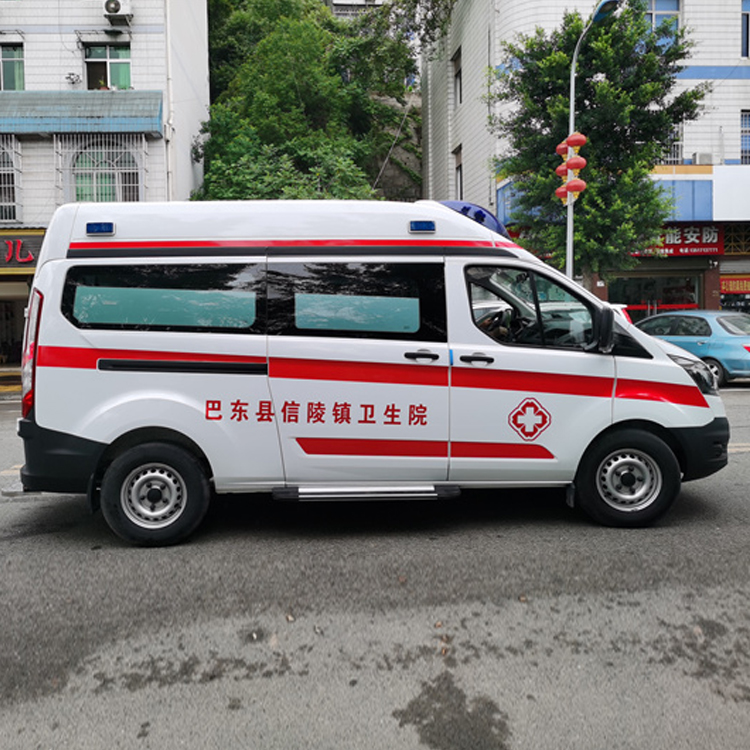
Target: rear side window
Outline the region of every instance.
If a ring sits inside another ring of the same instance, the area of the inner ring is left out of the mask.
[[[445,295],[442,263],[349,263],[292,262],[269,264],[269,334],[284,335],[446,341]]]
[[[264,273],[260,264],[225,264],[221,265],[121,266],[80,266],[69,269],[64,289],[62,311],[66,318],[78,328],[165,331],[194,331],[244,333],[264,333]]]

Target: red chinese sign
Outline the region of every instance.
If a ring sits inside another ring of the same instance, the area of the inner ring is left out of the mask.
[[[722,277],[720,283],[720,290],[722,294],[750,294],[750,276],[746,275],[742,276],[732,276]]]
[[[672,225],[666,227],[661,237],[663,243],[658,247],[651,248],[632,254],[637,257],[676,257],[718,255],[724,255],[724,233],[722,225],[711,223],[694,223],[690,224]]]
[[[28,268],[33,269],[42,243],[43,234],[19,237],[10,235],[0,235],[0,270],[7,268]]]
[[[302,403],[295,401],[285,401],[279,410],[280,421],[285,424],[333,424],[337,425],[354,424],[428,426],[428,410],[424,404],[411,404],[401,406],[394,403],[388,404],[381,410],[373,404],[363,404],[353,405],[348,402],[336,402],[332,404],[315,401]],[[238,422],[273,422],[275,417],[271,401],[261,400],[255,405],[237,398],[228,402],[208,399],[205,403],[205,419],[211,421],[220,421],[226,418]]]

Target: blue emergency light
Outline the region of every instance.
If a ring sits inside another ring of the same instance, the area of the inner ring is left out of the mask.
[[[415,233],[434,233],[436,230],[435,222],[431,220],[418,220],[414,221],[410,221],[410,232]]]
[[[86,231],[87,235],[114,235],[114,222],[88,222],[86,225]]]

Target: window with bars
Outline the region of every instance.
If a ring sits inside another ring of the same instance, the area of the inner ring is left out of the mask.
[[[23,45],[17,44],[4,44],[0,46],[0,87],[3,90],[24,90],[25,86],[24,71]]]
[[[137,202],[145,199],[146,140],[144,135],[103,135],[94,136],[58,136],[56,147],[58,158],[58,170],[64,202]]]
[[[15,222],[20,220],[19,194],[20,190],[20,146],[18,140],[13,135],[0,135],[0,222]]]
[[[671,145],[665,150],[661,163],[667,165],[678,165],[683,163],[683,125],[681,124],[674,127],[673,132]]]
[[[741,110],[740,137],[740,160],[741,164],[750,164],[750,110]]]
[[[131,89],[130,66],[130,45],[85,45],[84,54],[86,65],[87,88],[91,90],[103,88],[116,89]]]

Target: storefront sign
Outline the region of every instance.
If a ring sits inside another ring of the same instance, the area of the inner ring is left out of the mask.
[[[720,281],[721,285],[720,290],[722,294],[750,294],[750,275],[744,275],[740,276],[722,276]]]
[[[694,223],[667,226],[661,236],[662,244],[658,247],[650,248],[640,253],[632,253],[637,257],[679,257],[717,255],[724,255],[724,234],[722,225],[711,223]]]
[[[33,272],[43,239],[43,232],[33,233],[22,233],[16,234],[0,234],[0,274],[7,270],[14,269],[22,269]]]

